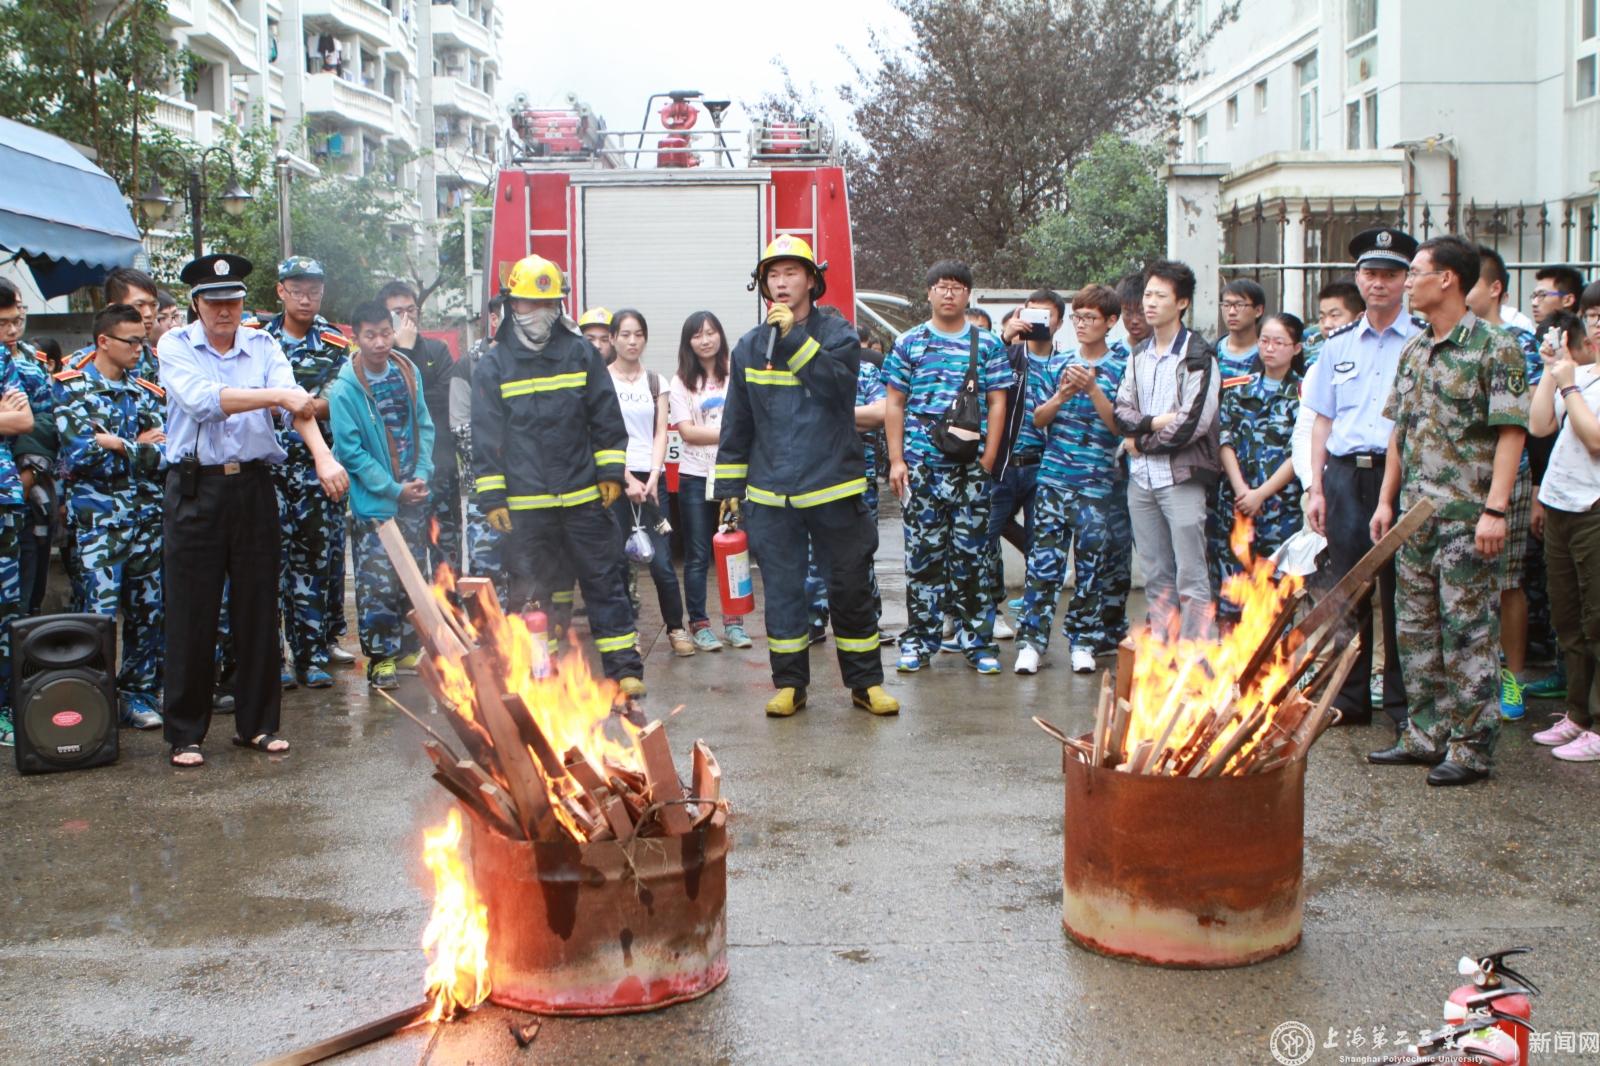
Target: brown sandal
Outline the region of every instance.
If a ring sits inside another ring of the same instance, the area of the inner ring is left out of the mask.
[[[270,733],[263,733],[250,740],[235,736],[231,742],[236,746],[248,748],[268,754],[281,754],[287,752],[290,747],[289,743]],[[274,743],[281,744],[281,747],[272,747]]]

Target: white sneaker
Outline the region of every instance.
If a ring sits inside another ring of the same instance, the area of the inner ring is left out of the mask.
[[[945,653],[960,652],[960,645],[956,637],[955,624],[953,617],[946,616],[944,620],[941,632],[941,642],[940,651]]]
[[[1040,661],[1040,654],[1035,648],[1026,644],[1019,646],[1014,667],[1014,672],[1019,675],[1032,675],[1037,673]]]
[[[1096,664],[1095,658],[1092,648],[1085,646],[1074,646],[1071,652],[1071,667],[1074,672],[1080,674],[1090,674],[1094,672]]]
[[[1016,635],[1015,629],[1010,624],[1003,613],[997,611],[993,628],[993,637],[997,640],[1012,640]]]

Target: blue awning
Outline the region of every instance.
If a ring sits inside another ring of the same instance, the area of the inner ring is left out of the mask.
[[[0,248],[28,262],[41,292],[48,297],[64,295],[99,280],[113,267],[133,265],[142,248],[140,234],[114,181],[63,139],[9,119],[0,118]]]

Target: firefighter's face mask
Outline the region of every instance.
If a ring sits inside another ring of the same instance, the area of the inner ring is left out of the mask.
[[[555,302],[539,302],[531,304],[531,309],[523,310],[514,306],[512,316],[515,329],[523,343],[532,348],[542,348],[548,340],[554,325],[560,315],[560,305]]]

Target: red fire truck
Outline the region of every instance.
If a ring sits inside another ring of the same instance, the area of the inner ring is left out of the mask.
[[[679,329],[688,315],[704,308],[716,313],[733,341],[763,318],[758,295],[750,287],[752,270],[765,245],[779,233],[802,236],[828,266],[825,300],[854,323],[856,298],[846,177],[833,152],[832,134],[825,121],[759,122],[748,132],[746,146],[734,147],[739,133],[722,125],[729,102],[706,99],[699,92],[679,91],[651,96],[641,130],[614,131],[572,96],[566,109],[538,110],[519,99],[513,107],[509,159],[498,174],[486,265],[489,279],[503,279],[513,263],[528,254],[544,255],[569,273],[572,291],[567,310],[575,319],[586,307],[638,308],[655,330],[645,363],[664,375],[675,370]],[[707,115],[711,129],[695,129]]]

